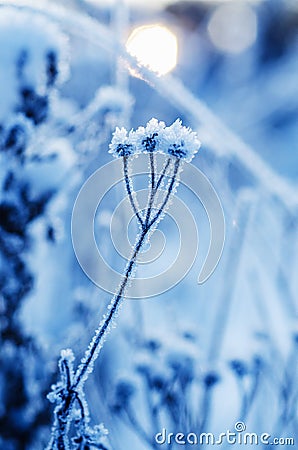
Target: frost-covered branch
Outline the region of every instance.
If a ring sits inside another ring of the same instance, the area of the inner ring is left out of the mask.
[[[129,175],[128,158],[129,157],[125,156],[123,158],[123,168],[125,180],[125,186],[133,211],[137,218],[142,229],[144,227],[144,223],[142,218],[141,215],[138,210],[138,206],[137,202],[134,197],[135,197],[133,190],[132,181]]]
[[[48,450],[60,450],[69,448],[71,424],[73,421],[78,434],[73,441],[77,446],[75,448],[83,448],[81,442],[91,443],[90,436],[88,404],[85,400],[83,389],[85,383],[93,369],[96,360],[108,334],[113,326],[124,298],[127,286],[134,274],[138,255],[153,228],[161,219],[178,184],[179,169],[183,160],[190,161],[199,148],[200,143],[195,133],[182,125],[179,119],[169,127],[153,118],[145,127],[139,127],[136,131],[132,130],[128,133],[124,128],[116,128],[110,147],[110,151],[115,157],[123,159],[123,168],[125,185],[133,211],[141,226],[140,232],[134,245],[131,257],[126,266],[121,283],[108,306],[108,311],[103,317],[76,372],[73,367],[74,357],[71,350],[62,351],[59,365],[61,380],[52,387],[52,391],[49,395],[50,401],[55,402],[56,406],[54,413],[55,418]],[[135,202],[132,182],[128,167],[131,158],[138,153],[149,153],[150,173],[147,208],[144,213],[145,221],[141,216]],[[155,168],[154,155],[157,151],[163,153],[169,157],[157,182]],[[172,169],[163,199],[160,204],[155,204],[157,192],[170,166]],[[98,433],[97,438],[93,440],[93,447],[104,448],[105,433]]]

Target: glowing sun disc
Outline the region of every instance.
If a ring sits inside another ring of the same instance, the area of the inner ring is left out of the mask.
[[[149,25],[147,26],[142,26],[135,29],[129,37],[126,46],[127,51],[133,56],[135,56],[142,65],[147,67],[160,75],[163,75],[171,71],[177,65],[177,40],[175,35],[169,30],[166,27],[158,25]]]

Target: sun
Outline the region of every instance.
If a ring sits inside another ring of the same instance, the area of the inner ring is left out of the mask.
[[[142,65],[147,67],[159,75],[164,75],[172,70],[177,65],[177,38],[170,30],[163,26],[159,25],[145,25],[137,28],[132,32],[127,41],[126,48],[129,53],[133,56],[135,56]]]

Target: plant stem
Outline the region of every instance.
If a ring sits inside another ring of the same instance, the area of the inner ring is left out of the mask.
[[[51,440],[47,449],[56,450],[65,450],[68,446],[69,417],[75,402],[79,397],[78,393],[78,389],[82,389],[83,385],[92,369],[101,349],[106,336],[109,332],[112,324],[119,308],[124,298],[125,290],[129,281],[132,277],[133,270],[137,262],[137,257],[147,235],[151,228],[161,215],[167,204],[174,189],[179,167],[179,159],[175,161],[173,174],[167,190],[167,195],[155,216],[150,222],[150,214],[156,191],[155,185],[154,160],[153,155],[151,155],[151,189],[146,216],[146,222],[143,221],[138,212],[132,196],[131,183],[128,171],[127,161],[127,157],[123,157],[125,181],[126,187],[133,209],[141,224],[142,228],[135,245],[130,259],[126,267],[123,275],[123,279],[108,306],[108,313],[100,323],[90,344],[76,372],[72,384],[70,381],[70,374],[66,365],[63,369],[66,371],[67,385],[67,393],[62,405],[55,414],[58,425],[56,428],[56,437]],[[167,164],[163,172],[162,177],[163,177],[169,164]]]
[[[145,219],[145,227],[148,226],[152,209],[154,198],[156,192],[155,187],[155,165],[154,156],[152,152],[149,153],[150,168],[151,182],[151,186],[149,198],[148,202],[146,218]]]
[[[138,211],[137,206],[134,200],[133,195],[133,189],[131,185],[131,179],[129,175],[128,164],[128,157],[124,155],[123,160],[123,169],[125,180],[125,185],[127,192],[133,211],[135,214],[143,230],[144,224],[143,220]]]
[[[74,382],[68,391],[68,394],[61,409],[57,412],[57,420],[59,424],[58,429],[58,434],[56,440],[52,440],[47,449],[55,450],[55,441],[56,441],[58,450],[65,450],[66,446],[65,441],[67,438],[67,433],[68,419],[75,401],[78,397],[77,392],[78,387],[82,386],[91,370],[102,346],[104,339],[110,330],[110,326],[118,309],[120,304],[124,297],[124,292],[128,282],[131,277],[133,268],[136,264],[136,258],[141,248],[149,228],[143,229],[135,245],[132,256],[126,267],[122,281],[117,291],[113,297],[109,305],[109,312],[104,321],[97,329],[89,347],[87,353],[81,361],[74,378]]]
[[[167,189],[167,193],[163,202],[158,211],[154,217],[150,222],[148,225],[149,230],[159,218],[163,212],[166,206],[173,191],[177,178],[180,162],[181,161],[177,158],[174,165],[174,171],[169,185]]]
[[[170,159],[169,157],[165,165],[159,178],[155,187],[155,191],[156,193],[161,184],[166,174],[166,173],[171,161],[171,157]]]
[[[109,331],[110,324],[112,323],[114,316],[123,298],[125,289],[129,280],[130,280],[133,268],[136,264],[136,258],[141,248],[149,228],[147,228],[142,230],[138,240],[135,245],[132,256],[127,266],[121,283],[117,291],[113,297],[109,305],[109,312],[105,319],[103,324],[97,330],[92,341],[92,344],[89,349],[87,357],[83,358],[75,376],[75,380],[73,385],[73,389],[76,389],[81,382],[84,381],[84,377],[90,368],[90,365],[94,363],[96,351],[101,345],[106,335]]]

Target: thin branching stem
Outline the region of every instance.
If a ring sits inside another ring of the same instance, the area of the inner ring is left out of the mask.
[[[149,154],[150,168],[150,175],[151,181],[150,192],[148,202],[146,217],[145,222],[145,227],[147,227],[149,222],[152,209],[155,195],[156,192],[155,187],[155,162],[154,155],[151,151]]]
[[[70,388],[71,384],[71,380],[70,371],[68,366],[66,362],[67,361],[62,361],[61,366],[62,366],[62,370],[65,372],[66,380],[66,384],[67,388]]]
[[[148,225],[149,230],[159,218],[163,212],[169,200],[175,186],[176,180],[177,182],[177,178],[180,162],[181,161],[177,158],[174,164],[174,169],[172,177],[169,185],[167,189],[167,193],[162,204],[159,208],[156,214],[153,218]]]
[[[76,399],[79,406],[81,415],[81,419],[84,425],[86,424],[86,416],[83,402],[82,401],[78,395]]]
[[[113,297],[108,307],[108,312],[98,327],[87,351],[81,361],[72,381],[69,369],[66,363],[63,363],[62,370],[66,371],[66,377],[67,381],[66,386],[67,391],[62,404],[56,412],[56,418],[57,424],[55,434],[55,438],[51,440],[48,449],[57,450],[64,450],[68,447],[69,418],[76,399],[80,405],[81,411],[84,411],[84,406],[80,399],[79,393],[93,368],[95,361],[99,354],[99,352],[115,318],[118,310],[124,298],[126,288],[130,280],[133,276],[133,271],[137,263],[137,257],[151,228],[159,218],[166,207],[174,188],[177,178],[179,168],[180,160],[177,158],[174,164],[174,170],[168,186],[166,195],[154,218],[150,220],[150,214],[152,210],[155,195],[157,191],[155,183],[155,162],[152,154],[151,163],[151,188],[149,202],[146,213],[146,221],[143,221],[137,210],[132,194],[131,181],[129,174],[127,157],[123,157],[125,182],[126,187],[134,213],[135,213],[142,227],[142,229],[137,239],[130,259],[124,271],[123,278],[117,291]],[[164,177],[170,164],[170,159],[166,164],[158,181],[159,185]]]
[[[157,192],[165,176],[170,164],[171,160],[169,157],[166,163],[156,184],[155,188],[155,192]]]
[[[145,222],[145,227],[149,227],[148,226],[153,208],[154,204],[154,200],[160,186],[165,176],[169,166],[170,166],[171,158],[168,158],[168,159],[161,173],[161,174],[156,183],[155,166],[154,156],[151,152],[150,154],[150,158],[151,180],[151,187],[149,200],[148,204],[146,217]]]
[[[112,299],[109,306],[109,312],[104,321],[104,322],[94,337],[94,339],[86,357],[82,360],[78,370],[75,376],[75,380],[73,386],[75,390],[84,380],[86,373],[90,368],[90,364],[94,363],[93,359],[97,349],[101,344],[105,337],[105,336],[109,331],[109,327],[120,304],[124,296],[124,293],[133,271],[133,269],[136,264],[136,259],[139,252],[144,242],[144,240],[149,229],[143,229],[138,239],[136,244],[131,258],[127,266],[124,274],[123,279],[116,293]]]
[[[136,260],[145,238],[148,230],[142,230],[142,231],[135,245],[132,256],[128,264],[124,273],[123,279],[116,293],[113,297],[109,305],[109,312],[102,325],[100,325],[95,334],[86,356],[82,360],[80,365],[75,375],[73,384],[70,388],[62,406],[57,413],[57,423],[58,421],[57,437],[47,449],[55,449],[55,443],[56,441],[58,450],[65,450],[65,440],[67,435],[68,419],[73,407],[75,400],[78,398],[77,389],[83,385],[91,371],[100,349],[106,336],[110,330],[110,326],[112,322],[120,304],[123,299],[126,286],[132,275],[133,269],[136,264]]]
[[[155,186],[155,160],[154,155],[151,151],[149,154],[150,166],[151,184],[151,189],[154,190]]]
[[[123,168],[125,180],[125,185],[128,196],[134,213],[136,216],[142,228],[144,228],[144,222],[138,210],[137,205],[133,197],[133,190],[131,178],[129,175],[128,160],[129,156],[124,156],[123,159]]]

